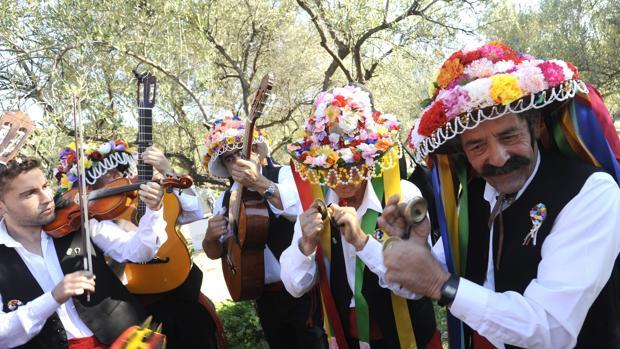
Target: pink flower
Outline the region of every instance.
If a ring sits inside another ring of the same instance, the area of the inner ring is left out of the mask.
[[[444,107],[448,119],[452,119],[457,115],[465,111],[469,108],[470,100],[467,90],[459,86],[458,86],[450,90],[443,90],[438,93],[437,100],[441,101]]]
[[[552,87],[556,86],[565,80],[564,72],[562,67],[555,63],[547,61],[539,64],[538,66],[541,70],[549,86]]]
[[[494,71],[494,67],[493,62],[486,58],[482,58],[472,62],[467,66],[465,67],[464,72],[469,78],[481,78],[488,77],[492,75]]]
[[[524,69],[519,69],[513,74],[517,76],[519,83],[519,87],[527,94],[532,94],[537,93],[544,90],[548,88],[548,86],[545,81],[544,75],[542,73],[541,69],[537,67],[531,66]]]
[[[485,57],[494,62],[500,59],[504,56],[504,51],[502,48],[492,45],[485,45],[480,48],[480,51],[483,57]]]

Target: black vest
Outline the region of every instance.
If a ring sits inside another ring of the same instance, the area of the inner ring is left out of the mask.
[[[386,348],[393,349],[400,349],[400,344],[398,339],[396,323],[394,317],[391,299],[391,290],[380,287],[378,277],[369,268],[365,268],[362,285],[362,293],[368,305],[370,318],[376,321],[382,333]],[[331,247],[330,286],[342,325],[345,330],[349,328],[349,307],[353,295],[348,282],[342,246],[341,234],[336,226],[331,225]],[[426,347],[437,330],[433,306],[429,298],[423,298],[418,300],[406,300],[418,348],[422,349]]]
[[[290,221],[283,216],[277,217],[272,211],[268,204],[267,207],[269,214],[269,224],[267,245],[278,261],[282,253],[291,243],[293,235],[294,222]],[[278,183],[278,177],[281,166],[264,166],[262,169],[262,173],[266,178],[275,183]],[[228,217],[228,211],[230,196],[230,188],[224,193],[223,206],[227,207],[224,216]]]
[[[97,339],[104,344],[108,345],[118,338],[122,332],[130,326],[140,324],[145,318],[142,308],[106,264],[103,253],[100,249],[93,245],[92,260],[94,273],[96,277],[96,291],[90,295],[90,302],[86,302],[85,295],[72,298],[78,314],[80,318],[94,334]],[[9,312],[6,303],[10,300],[19,300],[25,304],[42,295],[43,291],[15,249],[0,245],[0,292],[4,300],[3,308],[4,312]],[[58,315],[55,311],[48,319],[40,332],[27,343],[19,347],[29,349],[63,349],[68,347],[66,333]],[[83,269],[83,258],[81,254],[75,254],[76,248],[82,249],[82,238],[80,233],[72,233],[62,238],[54,239],[54,246],[59,259],[62,271],[64,275]]]
[[[569,201],[577,195],[590,175],[594,173],[597,169],[572,159],[567,158],[553,152],[545,152],[541,150],[541,163],[535,176],[521,196],[503,212],[504,228],[504,237],[501,263],[498,270],[494,268],[495,292],[515,291],[522,294],[531,281],[537,277],[537,269],[541,259],[541,249],[554,224],[556,217]],[[578,337],[576,348],[620,348],[620,278],[617,259],[610,279],[590,309]],[[481,179],[476,179],[469,186],[469,220],[470,224],[467,263],[465,275],[467,279],[482,285],[486,279],[489,245],[489,229],[487,224],[490,213],[490,205],[483,197],[485,182]],[[530,220],[530,209],[539,203],[543,203],[547,209],[547,216],[538,232],[536,247],[531,243],[522,247],[523,239],[533,226]],[[493,251],[497,251],[498,221],[496,217],[494,228]],[[505,348],[515,348],[508,344]],[[495,262],[497,253],[493,252]]]

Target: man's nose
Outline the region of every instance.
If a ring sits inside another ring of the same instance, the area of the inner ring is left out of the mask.
[[[489,145],[488,164],[497,167],[501,167],[507,162],[510,157],[510,155],[508,151],[501,143],[497,142],[491,142]]]

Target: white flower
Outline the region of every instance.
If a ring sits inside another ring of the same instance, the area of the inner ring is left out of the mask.
[[[111,151],[112,147],[110,142],[106,142],[99,147],[98,151],[102,154],[107,154]]]
[[[475,108],[481,108],[489,106],[495,104],[493,100],[490,96],[490,90],[492,83],[491,79],[486,78],[482,79],[478,79],[471,82],[462,87],[467,91],[470,98],[470,105]]]
[[[336,133],[331,133],[329,136],[329,140],[332,145],[337,145],[340,139],[340,135]]]
[[[339,157],[343,159],[344,161],[348,163],[353,162],[353,154],[350,148],[343,148],[345,149],[340,149],[337,151],[339,155]]]
[[[347,110],[342,110],[342,114],[339,119],[339,126],[344,132],[349,134],[356,130],[358,126],[359,116],[358,112]]]
[[[504,73],[508,71],[514,67],[515,65],[513,61],[511,60],[505,61],[507,60],[503,60],[495,63],[494,68],[494,72],[495,74],[500,73]]]

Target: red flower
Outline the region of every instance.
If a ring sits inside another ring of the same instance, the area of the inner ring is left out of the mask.
[[[481,54],[478,50],[477,50],[466,53],[465,56],[464,54],[461,61],[463,65],[466,65],[476,60],[480,59],[482,55]]]
[[[447,121],[447,117],[445,113],[445,108],[441,102],[434,102],[431,106],[423,115],[420,122],[418,130],[419,134],[426,137],[430,137],[435,130],[444,125]]]
[[[355,153],[354,151],[353,158],[356,163],[357,162],[362,160],[362,156],[361,153],[356,151]]]
[[[90,154],[89,154],[88,158],[94,160],[100,161],[103,157],[103,155],[98,151],[94,151]]]
[[[347,103],[345,97],[341,95],[337,95],[333,98],[335,98],[335,101],[331,104],[339,107],[343,107],[346,106]]]

